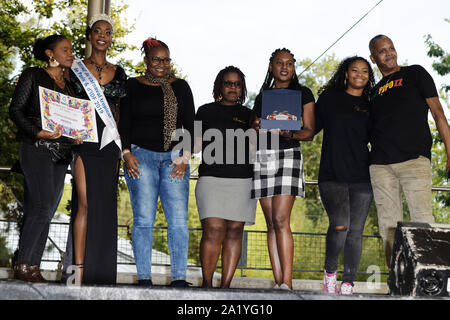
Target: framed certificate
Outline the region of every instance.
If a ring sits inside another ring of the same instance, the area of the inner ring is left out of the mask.
[[[262,92],[262,106],[261,121],[260,125],[261,129],[271,129],[290,130],[297,131],[301,130],[301,120],[302,106],[301,91],[286,89],[274,89],[272,90],[266,90]]]
[[[59,127],[62,131],[62,135],[74,139],[82,138],[83,141],[90,142],[98,142],[98,137],[96,124],[95,111],[90,100],[78,99],[43,87],[39,87],[41,115],[42,129],[53,132]]]

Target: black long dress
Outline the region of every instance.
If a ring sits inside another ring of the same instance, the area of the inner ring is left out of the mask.
[[[87,226],[86,247],[84,265],[83,284],[115,284],[117,273],[117,191],[119,159],[121,151],[113,141],[100,150],[100,142],[94,143],[85,142],[75,148],[76,157],[81,157],[85,171],[87,204],[88,208],[87,219]],[[118,110],[119,100],[127,94],[125,85],[127,77],[125,71],[118,65],[113,80],[102,87],[112,113],[115,115]],[[75,179],[73,179],[72,194],[72,207],[71,220],[64,262],[62,281],[65,282],[70,275],[67,270],[70,265],[74,265],[73,223],[75,219],[78,205]],[[78,98],[89,99],[77,77],[71,71],[71,79],[76,86]],[[101,141],[102,133],[105,125],[96,112],[96,118],[98,134],[98,140]]]

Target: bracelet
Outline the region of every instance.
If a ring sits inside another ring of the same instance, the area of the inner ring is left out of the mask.
[[[130,150],[128,149],[126,149],[122,151],[122,157],[126,154],[130,153]]]

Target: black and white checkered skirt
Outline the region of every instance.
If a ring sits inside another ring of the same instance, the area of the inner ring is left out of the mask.
[[[297,197],[305,197],[304,184],[304,174],[301,147],[296,148],[277,150],[258,150],[256,154],[256,160],[254,164],[254,171],[253,184],[251,192],[251,197],[257,199],[281,195],[293,195]]]

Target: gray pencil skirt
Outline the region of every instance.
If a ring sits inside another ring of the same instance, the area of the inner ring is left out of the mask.
[[[245,222],[246,225],[253,225],[255,222],[255,218],[257,199],[251,199],[252,178],[223,178],[207,176],[203,176],[198,179],[195,191],[197,207],[199,214],[200,220],[207,218],[219,218],[232,221],[238,221]]]

